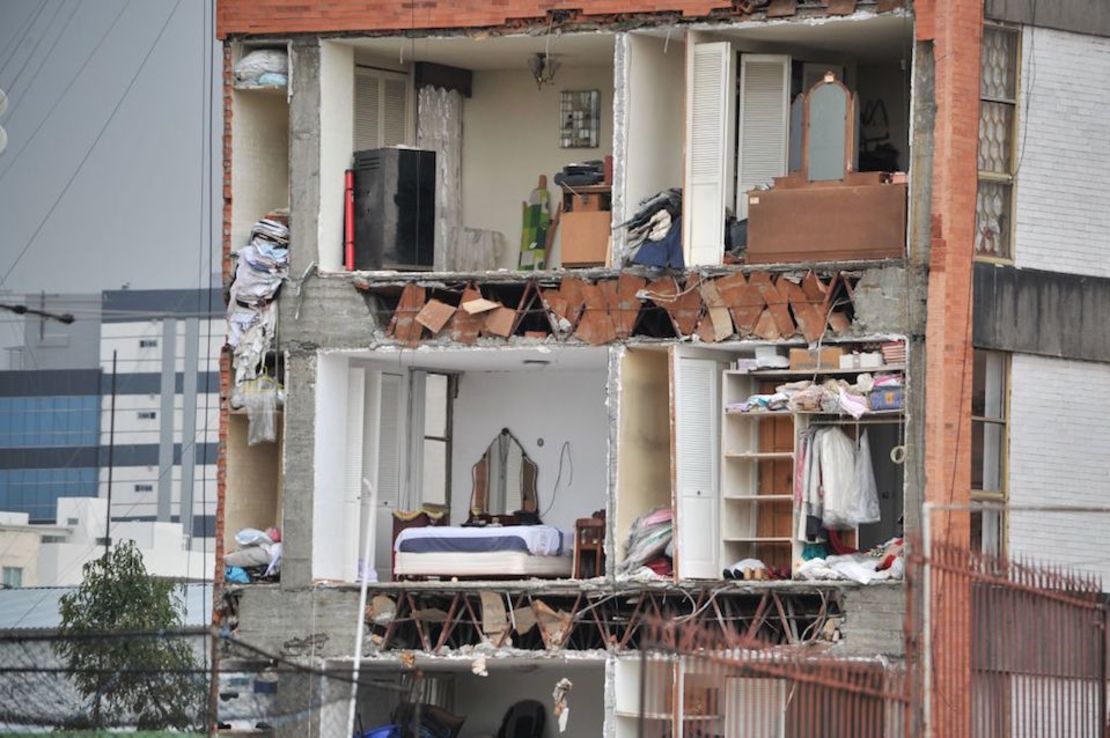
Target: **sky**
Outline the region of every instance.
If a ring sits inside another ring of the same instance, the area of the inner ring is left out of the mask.
[[[209,164],[204,143],[217,147],[220,139],[219,52],[209,24],[211,0],[0,0],[0,88],[7,92],[10,104],[0,120],[8,135],[7,150],[0,154],[0,293],[92,293],[128,285],[134,289],[189,288],[208,283],[212,263],[207,249],[218,251],[221,210],[217,201],[210,210],[206,201],[220,194],[221,153],[216,147],[210,170],[216,186],[206,187]],[[217,66],[210,90],[215,105],[206,104],[206,72],[213,61]]]

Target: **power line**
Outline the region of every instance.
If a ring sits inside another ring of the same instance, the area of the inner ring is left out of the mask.
[[[74,5],[61,29],[50,46],[42,57],[27,85],[27,90],[32,89],[36,80],[49,59],[53,58],[53,52],[64,35],[80,6],[80,0],[74,0]],[[7,90],[10,97],[14,95],[14,88],[15,82],[13,82],[11,88]],[[13,103],[14,111],[12,117],[13,119],[20,108]]]
[[[44,3],[39,5],[37,9],[30,14],[27,21],[16,34],[16,40],[11,51],[0,67],[0,76],[7,70],[8,65],[16,55],[23,42],[28,36],[29,32],[45,9],[46,4]]]
[[[160,29],[154,41],[150,46],[120,98],[75,170],[28,241],[14,261],[0,280],[0,287],[3,285],[35,241],[65,195],[74,182],[117,114],[157,46],[182,0],[176,0]]]
[[[0,172],[0,181],[15,164],[19,157],[31,142],[38,136],[46,122],[54,112],[76,82],[88,67],[90,61],[107,39],[118,23],[124,12],[130,4],[132,0],[126,0],[119,10],[109,26],[82,62],[78,71],[72,75],[66,86],[39,122],[35,129],[18,150],[12,155],[7,167]]]
[[[31,60],[35,55],[40,45],[49,33],[50,29],[64,4],[65,0],[59,0],[54,12],[43,31],[29,53],[25,58],[18,72],[8,85],[7,92],[10,94],[14,92],[15,87]],[[43,2],[44,8],[47,3]]]

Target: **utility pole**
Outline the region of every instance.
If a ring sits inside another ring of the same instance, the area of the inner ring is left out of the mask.
[[[109,555],[111,540],[111,509],[113,474],[114,448],[115,411],[116,395],[117,359],[117,350],[113,350],[111,382],[111,401],[108,458],[107,500],[106,511],[104,545],[105,562]]]

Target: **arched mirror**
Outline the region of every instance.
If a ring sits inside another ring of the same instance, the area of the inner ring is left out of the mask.
[[[830,72],[825,73],[824,78],[807,92],[805,106],[804,142],[803,163],[808,182],[840,181],[844,179],[847,172],[851,170],[854,135],[854,99],[852,93]]]
[[[473,485],[471,503],[471,516],[487,515],[492,516],[510,515],[520,511],[534,513],[538,512],[537,489],[538,467],[528,456],[519,442],[508,429],[502,429],[489,445],[479,460],[472,468]]]

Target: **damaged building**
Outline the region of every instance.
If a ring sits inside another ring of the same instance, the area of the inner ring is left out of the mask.
[[[223,363],[218,531],[223,622],[251,643],[313,666],[361,670],[395,681],[419,667],[428,705],[468,720],[461,735],[493,733],[514,705],[532,699],[569,716],[569,735],[638,735],[641,634],[651,619],[680,619],[789,648],[809,648],[868,659],[902,658],[904,537],[919,529],[922,502],[971,500],[972,416],[969,406],[972,257],[998,247],[1009,216],[973,203],[978,181],[1005,188],[1004,176],[976,175],[977,110],[980,46],[1033,20],[944,0],[676,0],[671,3],[376,3],[221,2],[217,26],[224,43],[224,247],[231,341]],[[668,710],[650,714],[657,735],[718,735],[738,692],[709,714],[676,697]],[[360,693],[355,701],[363,725],[387,724],[404,707]],[[976,345],[1018,351],[1006,335],[975,311]],[[276,734],[327,734],[325,711],[303,714]],[[788,717],[790,707],[758,680],[739,680],[729,688],[768,695],[764,709]],[[975,264],[975,280],[1003,291],[1035,289]],[[989,537],[982,520],[963,516],[944,535]],[[1012,107],[1015,89],[990,97]],[[564,677],[574,690],[551,695]]]

